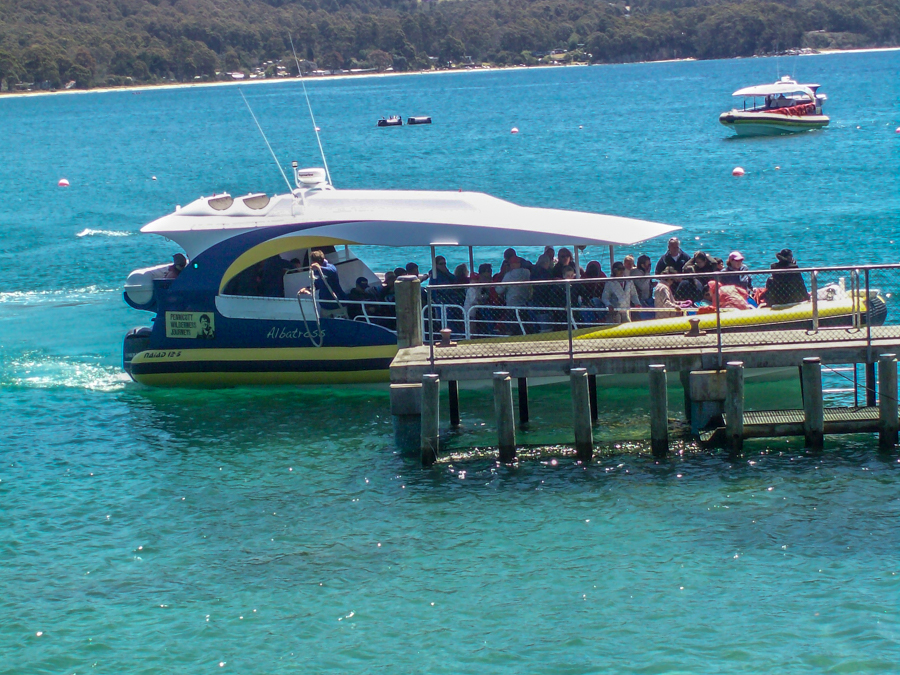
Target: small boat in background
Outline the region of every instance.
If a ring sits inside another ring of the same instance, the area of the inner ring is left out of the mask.
[[[415,116],[413,117],[407,117],[407,125],[412,125],[431,124],[433,119],[429,116]]]
[[[747,87],[734,92],[733,96],[745,98],[743,109],[733,109],[720,115],[719,120],[721,124],[734,130],[738,136],[774,135],[799,132],[823,128],[829,124],[829,118],[822,113],[822,105],[826,98],[824,94],[817,93],[820,84],[800,84],[785,75],[778,81],[772,84]],[[756,98],[763,98],[763,105],[757,105]],[[749,99],[753,99],[750,107],[746,106]]]
[[[402,126],[403,122],[401,116],[391,116],[387,118],[383,117],[377,121],[377,127]]]

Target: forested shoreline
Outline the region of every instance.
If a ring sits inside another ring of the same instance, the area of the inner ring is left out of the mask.
[[[842,49],[900,45],[900,0],[775,0],[632,0],[633,4],[571,0],[219,0],[61,0],[0,0],[0,90],[98,87],[294,75],[298,72],[290,44],[292,39],[303,71],[404,71],[476,65],[534,65],[548,61],[605,63],[684,58],[711,59],[783,52],[800,49]]]

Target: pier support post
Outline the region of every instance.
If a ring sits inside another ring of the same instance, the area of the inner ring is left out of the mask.
[[[876,367],[874,362],[865,364],[865,376],[866,398],[866,406],[871,407],[876,406]]]
[[[417,276],[401,276],[395,282],[395,301],[397,336],[398,348],[402,349],[421,346],[423,342],[423,322],[421,288],[421,283]]]
[[[439,448],[439,408],[440,380],[437,374],[425,374],[422,381],[422,393],[421,436],[420,443],[422,464],[427,467],[432,465],[437,459]]]
[[[724,370],[691,371],[689,378],[690,418],[692,435],[697,438],[703,430],[713,426],[721,426],[726,397],[726,378]]]
[[[493,375],[494,403],[497,420],[499,455],[500,461],[506,463],[514,461],[516,454],[516,439],[515,424],[513,414],[512,389],[510,376],[508,372],[495,372]]]
[[[598,403],[597,380],[597,376],[594,374],[589,374],[588,379],[589,395],[590,401],[591,419],[592,423],[596,423],[598,419]]]
[[[460,426],[459,395],[458,381],[450,380],[448,383],[448,391],[449,403],[450,421],[451,427],[455,428]]]
[[[822,450],[824,443],[824,406],[821,373],[821,363],[819,357],[803,358],[801,368],[804,412],[804,431],[806,447],[816,450]]]
[[[585,368],[573,368],[570,372],[570,377],[572,393],[572,405],[576,455],[578,460],[582,462],[591,462],[593,454],[593,446],[591,412],[589,394],[588,374]]]
[[[726,390],[725,411],[726,431],[728,446],[733,453],[738,454],[742,452],[743,443],[744,381],[744,369],[743,362],[737,361],[726,363]]]
[[[685,420],[689,423],[691,423],[691,408],[690,381],[690,370],[683,370],[679,372],[680,380],[683,388],[684,400]]]
[[[897,358],[895,354],[883,354],[879,356],[878,369],[878,381],[879,429],[879,444],[882,449],[892,449],[898,443],[898,429],[900,429],[900,419],[898,419],[898,383]]]
[[[649,381],[651,424],[651,446],[653,457],[664,457],[668,452],[668,412],[667,389],[667,374],[665,365],[649,365]]]
[[[523,377],[517,378],[517,387],[519,414],[519,420],[522,425],[528,423],[530,418],[527,382],[527,378]]]
[[[390,384],[390,399],[394,433],[395,447],[402,453],[414,452],[420,449],[421,441],[421,395],[422,385],[418,383]]]

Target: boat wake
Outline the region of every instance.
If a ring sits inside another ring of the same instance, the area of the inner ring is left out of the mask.
[[[123,231],[114,231],[86,228],[74,236],[79,238],[89,236],[123,237],[131,236],[134,233]]]
[[[10,387],[40,389],[68,388],[104,392],[120,391],[130,383],[130,378],[117,366],[101,364],[95,361],[78,360],[70,357],[53,356],[40,351],[32,351],[6,360],[0,369],[0,387]]]
[[[64,305],[79,304],[96,299],[99,296],[117,292],[117,289],[102,288],[94,285],[73,289],[46,290],[32,291],[16,291],[0,292],[0,305],[18,305],[22,306],[43,305]]]

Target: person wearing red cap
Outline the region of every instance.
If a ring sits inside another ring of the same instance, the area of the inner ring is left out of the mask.
[[[744,256],[738,251],[732,251],[728,257],[726,263],[726,270],[727,274],[722,275],[721,280],[721,285],[733,285],[741,287],[749,293],[752,293],[752,279],[750,275],[740,273],[749,271],[749,269],[744,263]]]

